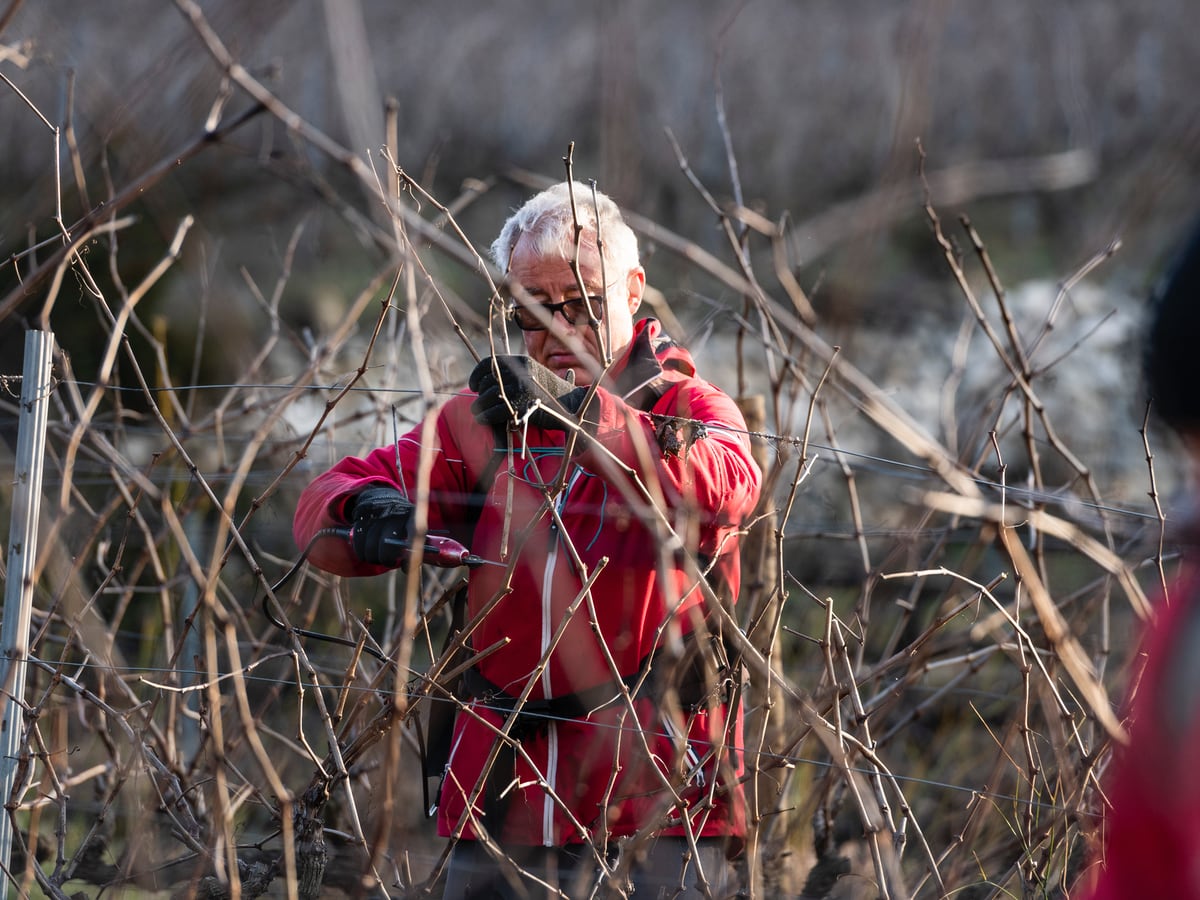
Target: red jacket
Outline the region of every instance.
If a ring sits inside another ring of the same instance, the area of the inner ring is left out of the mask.
[[[1123,900],[1127,898],[1200,898],[1200,573],[1193,571],[1178,582],[1168,601],[1159,602],[1142,642],[1145,665],[1130,704],[1129,744],[1117,750],[1104,782],[1111,807],[1106,814],[1103,856],[1084,881],[1095,880],[1091,891],[1074,895],[1096,900]]]
[[[518,556],[509,581],[504,568],[484,565],[470,574],[468,617],[497,601],[470,639],[477,651],[507,637],[510,643],[477,664],[483,677],[516,697],[534,677],[531,699],[558,697],[614,681],[611,660],[622,676],[631,676],[663,639],[662,626],[673,608],[682,632],[691,631],[703,602],[678,555],[661,541],[642,488],[659,499],[656,504],[691,552],[711,561],[735,599],[739,577],[736,533],[756,503],[761,482],[741,415],[730,397],[697,376],[690,354],[664,337],[655,320],[643,320],[607,382],[625,395],[601,388],[585,412],[598,446],[580,440],[561,494],[552,498],[564,535],[547,509],[547,493],[563,466],[565,433],[533,429],[513,435],[514,452],[496,468],[473,533],[462,525],[466,506],[496,449],[494,432],[473,420],[469,391],[455,396],[437,413],[429,444],[429,530],[459,539],[480,557],[505,562]],[[645,743],[621,703],[613,703],[584,720],[559,721],[522,739],[522,750],[502,838],[513,843],[553,846],[590,839],[606,827],[613,838],[636,832],[662,800],[662,771],[690,801],[696,835],[739,835],[744,827],[737,787],[712,791],[718,763],[706,755],[715,736],[741,748],[740,717],[726,724],[724,708],[694,713],[686,723],[665,721],[653,700],[635,702]],[[297,507],[293,534],[302,548],[321,527],[341,522],[345,499],[374,481],[404,486],[414,499],[422,495],[420,425],[393,446],[380,447],[364,459],[346,458],[306,488]],[[456,834],[494,739],[484,720],[500,728],[504,717],[473,701],[471,713],[457,716],[450,762],[439,805],[439,834]],[[381,570],[354,560],[344,540],[319,540],[308,555],[311,562],[338,575],[371,575]],[[535,671],[584,586],[575,555],[594,580],[590,597],[579,603],[539,674]],[[740,768],[740,752],[722,755],[723,781]],[[674,739],[686,727],[690,738],[681,755]],[[492,774],[507,785],[515,775],[510,771]],[[697,431],[669,417],[704,423]],[[657,388],[651,393],[639,390],[649,380]]]

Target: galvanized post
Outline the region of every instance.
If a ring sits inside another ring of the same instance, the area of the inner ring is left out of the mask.
[[[52,332],[26,331],[11,515],[8,548],[8,565],[0,639],[0,707],[4,710],[0,723],[0,802],[7,804],[13,791],[24,729],[23,708],[26,661],[31,620],[44,454],[49,403],[49,389],[54,338]],[[13,836],[13,817],[6,811],[0,811],[0,862],[4,872],[9,871]]]

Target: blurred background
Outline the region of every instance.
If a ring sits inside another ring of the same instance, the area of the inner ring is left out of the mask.
[[[356,0],[205,0],[197,6],[233,56],[295,113],[384,174],[385,108],[394,103],[396,163],[447,204],[468,186],[479,191],[459,214],[465,233],[482,248],[529,189],[513,173],[561,178],[565,151],[573,141],[576,176],[591,179],[628,209],[730,260],[718,220],[680,169],[681,158],[720,204],[738,204],[789,228],[789,261],[820,317],[823,332],[887,387],[905,390],[918,405],[945,373],[923,371],[931,353],[944,358],[964,312],[921,207],[920,167],[929,175],[930,198],[954,232],[956,215],[969,213],[1009,291],[1047,309],[1062,284],[1117,238],[1120,250],[1090,273],[1081,290],[1096,289],[1086,316],[1104,320],[1108,337],[1087,349],[1111,407],[1114,388],[1130,382],[1130,341],[1148,285],[1200,199],[1200,107],[1191,88],[1200,60],[1183,0],[1031,0],[983,6],[939,0],[838,2],[621,0],[577,6],[521,0],[498,5],[458,0],[402,4]],[[5,147],[0,240],[6,257],[53,233],[56,170],[52,132],[16,93],[17,87],[51,124],[72,124],[88,189],[80,190],[63,149],[61,206],[68,223],[169,156],[200,134],[216,103],[227,117],[248,106],[245,94],[223,87],[221,71],[179,6],[165,0],[119,0],[103,4],[42,0],[5,4],[0,69],[13,82],[0,91]],[[288,320],[320,329],[337,318],[382,254],[367,225],[384,221],[383,209],[359,187],[346,188],[345,171],[272,116],[260,116],[169,172],[131,206],[138,220],[123,238],[125,263],[153,264],[184,214],[195,216],[184,259],[146,306],[179,325],[195,314],[201,291],[212,312],[207,336],[228,358],[256,343],[245,278],[274,279],[287,243],[300,229],[281,312]],[[651,284],[665,292],[682,322],[695,323],[737,300],[694,280],[644,239]],[[441,272],[471,308],[483,308],[487,289],[467,273]],[[7,290],[30,257],[0,275]]]
[[[1195,194],[1197,111],[1189,86],[1200,59],[1200,50],[1187,34],[1188,8],[1182,0],[1017,2],[983,8],[940,0],[839,2],[614,0],[577,7],[523,0],[496,6],[460,0],[427,3],[205,0],[199,6],[238,60],[303,117],[359,154],[379,149],[385,100],[395,98],[400,114],[398,160],[410,173],[449,187],[518,166],[557,176],[565,146],[575,141],[579,168],[629,208],[678,229],[694,208],[663,129],[671,129],[696,173],[718,195],[731,190],[727,154],[713,101],[720,90],[746,202],[773,216],[788,209],[799,223],[888,186],[907,183],[916,171],[914,140],[923,141],[931,171],[974,163],[1009,163],[1008,178],[977,171],[954,191],[960,200],[1025,195],[991,237],[1022,245],[1048,235],[1065,254],[1086,255],[1117,233],[1151,252],[1178,216],[1190,214]],[[100,6],[47,0],[12,4],[5,30],[5,70],[53,121],[71,110],[87,164],[104,148],[117,179],[157,161],[202,127],[219,89],[220,73],[176,5],[162,0],[121,0]],[[4,95],[6,201],[32,211],[44,209],[49,177],[45,129],[8,90]],[[176,186],[194,205],[233,190],[251,168],[208,158],[210,182],[185,171]],[[250,164],[287,160],[294,148],[278,122],[240,138]],[[1074,152],[1055,177],[1030,177],[1020,161]],[[866,226],[912,217],[912,210],[878,210]],[[825,251],[851,240],[845,233],[813,236]],[[264,221],[289,210],[260,206]]]

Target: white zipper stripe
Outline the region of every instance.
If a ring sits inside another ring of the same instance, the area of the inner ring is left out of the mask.
[[[553,822],[554,807],[552,797],[557,792],[558,746],[557,725],[551,721],[548,726],[546,776],[548,787],[543,799],[543,845],[548,847],[555,846]],[[541,607],[541,627],[540,656],[544,657],[549,649],[553,631],[552,614],[552,597],[553,579],[558,557],[558,537],[552,522],[551,531],[552,544],[548,553],[543,577]],[[584,471],[577,465],[556,502],[556,511],[560,518],[570,491]],[[554,696],[550,674],[550,666],[546,665],[542,675],[543,694],[546,698]]]
[[[557,538],[548,555],[543,575],[541,613],[540,657],[544,657],[549,648],[552,635],[551,615],[552,611],[551,598],[554,572],[557,563],[558,551]],[[546,664],[541,677],[544,696],[548,697],[553,696],[551,691],[550,666]]]
[[[544,657],[549,648],[554,626],[552,619],[553,607],[553,580],[559,554],[557,529],[552,521],[550,533],[552,542],[549,550],[543,575],[541,606],[541,628],[540,655]],[[575,466],[571,476],[556,501],[555,507],[558,518],[560,519],[568,497],[574,485],[584,472],[579,466]],[[542,675],[542,686],[545,697],[554,696],[550,676],[550,666],[546,665]]]
[[[558,743],[557,724],[551,721],[548,726],[547,737],[547,763],[546,778],[548,786],[543,798],[543,845],[547,847],[555,846],[553,822],[554,805],[552,797],[557,793]]]

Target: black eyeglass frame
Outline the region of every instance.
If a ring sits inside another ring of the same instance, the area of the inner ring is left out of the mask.
[[[577,325],[581,320],[585,323],[589,322],[588,309],[584,306],[585,301],[596,321],[601,322],[604,317],[605,297],[597,294],[571,298],[555,303],[537,304],[550,320],[559,311],[571,326]],[[512,304],[507,311],[508,317],[521,331],[542,331],[547,329],[528,305]]]

